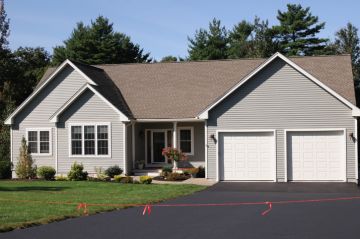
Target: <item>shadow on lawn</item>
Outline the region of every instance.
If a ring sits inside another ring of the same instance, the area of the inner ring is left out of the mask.
[[[68,187],[60,187],[42,186],[30,186],[28,187],[20,186],[18,187],[0,187],[0,192],[3,191],[7,191],[11,192],[12,191],[16,192],[23,191],[62,191],[70,188]]]

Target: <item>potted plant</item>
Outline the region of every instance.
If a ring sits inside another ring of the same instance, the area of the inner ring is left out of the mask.
[[[139,161],[137,165],[137,168],[140,170],[144,169],[144,165],[145,165],[144,161]]]
[[[187,159],[187,157],[181,150],[171,147],[167,147],[162,150],[162,155],[171,160],[172,162],[173,160],[173,169],[177,169],[178,167],[178,162]]]

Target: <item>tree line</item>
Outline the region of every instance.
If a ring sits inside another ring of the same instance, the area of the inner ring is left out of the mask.
[[[222,25],[220,20],[214,18],[209,24],[207,29],[201,28],[195,31],[194,35],[188,38],[188,56],[182,58],[170,55],[162,57],[161,62],[206,60],[248,58],[268,57],[276,52],[280,52],[288,56],[301,55],[299,56],[341,54],[351,54],[355,87],[359,89],[360,61],[360,50],[358,30],[353,24],[349,23],[335,33],[333,41],[317,36],[325,27],[325,22],[321,22],[318,16],[314,16],[309,7],[304,7],[299,4],[287,4],[285,11],[277,10],[278,24],[270,26],[268,20],[255,17],[253,21],[242,20],[229,29]],[[9,168],[10,152],[10,144],[9,127],[4,125],[4,121],[11,112],[25,99],[30,95],[47,67],[58,65],[66,59],[94,65],[98,64],[156,62],[140,45],[133,42],[130,37],[123,33],[114,31],[113,24],[105,17],[99,16],[87,26],[82,22],[78,23],[68,37],[61,46],[55,46],[52,55],[42,47],[20,47],[15,50],[10,50],[8,39],[10,32],[10,21],[5,11],[4,0],[0,0],[0,168],[4,165]]]

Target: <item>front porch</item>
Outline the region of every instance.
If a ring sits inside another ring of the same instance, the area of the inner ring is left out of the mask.
[[[155,175],[157,171],[165,166],[171,167],[174,165],[167,158],[162,155],[163,148],[168,147],[178,148],[187,155],[187,160],[179,163],[179,167],[187,168],[192,167],[205,166],[205,121],[195,120],[194,121],[180,122],[175,121],[171,122],[133,122],[127,126],[126,135],[126,171],[128,174],[135,173],[138,175],[143,174],[149,175],[149,173]]]

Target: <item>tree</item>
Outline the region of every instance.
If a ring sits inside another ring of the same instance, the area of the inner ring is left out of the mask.
[[[351,56],[352,64],[354,79],[359,82],[360,70],[360,43],[358,35],[358,28],[356,28],[353,24],[349,23],[346,26],[335,33],[335,44],[337,48],[338,53],[343,54],[350,54]]]
[[[335,42],[334,44],[338,53],[343,54],[351,54],[352,68],[353,74],[356,94],[357,104],[358,106],[360,103],[360,42],[358,34],[358,28],[349,22],[346,26],[335,33]]]
[[[189,60],[206,60],[223,59],[227,59],[228,42],[227,31],[224,26],[221,26],[221,21],[214,18],[209,24],[209,30],[202,29],[196,30],[194,38],[188,37],[189,45]]]
[[[113,24],[106,18],[100,15],[96,20],[91,22],[91,25],[87,26],[80,22],[73,31],[70,37],[64,41],[64,46],[58,46],[54,48],[53,60],[52,64],[56,65],[67,59],[73,60],[89,64],[127,63],[144,62],[150,62],[149,53],[144,53],[144,50],[137,44],[132,43],[129,36],[119,32],[115,32],[113,29]]]
[[[319,38],[315,36],[324,28],[325,24],[324,22],[320,23],[317,16],[313,16],[311,12],[309,7],[304,8],[299,4],[287,4],[287,11],[281,12],[279,9],[278,12],[277,18],[281,24],[278,26],[274,26],[273,29],[276,32],[275,39],[279,43],[281,52],[289,56],[294,55],[312,55],[320,53],[325,47],[329,39]]]
[[[25,179],[30,179],[35,177],[36,175],[36,165],[34,165],[34,161],[33,160],[29,149],[27,145],[27,143],[24,137],[23,137],[21,142],[20,153],[17,164],[15,170],[16,173],[18,178]]]
[[[233,28],[229,33],[229,40],[228,57],[231,58],[239,58],[248,57],[252,47],[252,42],[250,38],[252,37],[252,33],[254,29],[254,25],[244,20],[239,23],[233,27]]]
[[[178,61],[178,58],[174,56],[170,55],[164,57],[159,61],[162,62],[174,62]]]

